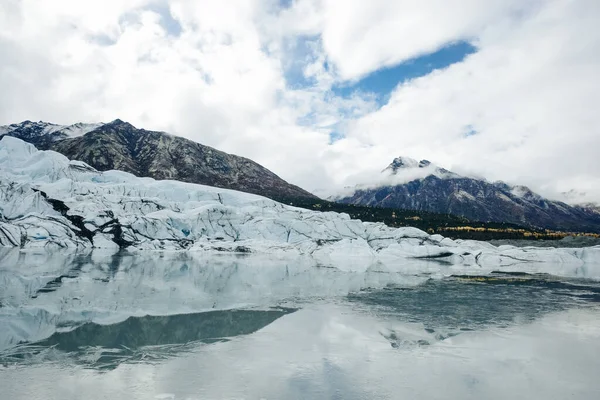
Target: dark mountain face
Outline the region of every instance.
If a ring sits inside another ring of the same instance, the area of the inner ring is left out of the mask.
[[[285,181],[267,169],[249,159],[229,154],[187,139],[160,132],[138,129],[126,122],[116,120],[108,124],[85,125],[86,129],[73,130],[60,134],[66,128],[55,125],[57,133],[48,133],[49,128],[39,127],[33,132],[30,124],[52,124],[27,122],[0,128],[0,137],[4,135],[14,136],[31,143],[41,149],[57,151],[74,160],[80,160],[101,171],[116,169],[132,173],[138,176],[176,180],[237,190],[261,195],[275,199],[317,198],[310,193]],[[22,128],[18,127],[23,124],[27,124]]]
[[[475,221],[509,222],[513,224],[559,230],[600,232],[600,213],[590,208],[571,206],[561,202],[548,200],[534,193],[524,186],[510,186],[504,183],[492,183],[482,180],[463,177],[438,168],[434,173],[423,178],[400,184],[369,189],[358,189],[350,196],[337,200],[343,203],[350,204],[425,211],[438,213],[459,215]],[[383,172],[395,175],[400,168],[422,168],[431,164],[427,161],[398,164],[397,159]]]

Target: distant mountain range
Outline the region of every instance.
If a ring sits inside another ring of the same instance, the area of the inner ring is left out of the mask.
[[[491,183],[484,180],[465,177],[434,165],[426,160],[419,161],[406,157],[398,157],[383,171],[380,182],[369,187],[357,187],[351,195],[345,195],[334,200],[347,204],[416,210],[458,215],[474,221],[506,222],[524,226],[559,230],[600,232],[600,208],[593,204],[574,206],[562,202],[549,200],[535,193],[525,186],[511,186],[502,182]]]
[[[114,169],[128,172],[141,177],[150,177],[161,180],[168,179],[232,189],[262,195],[276,200],[286,198],[318,198],[312,194],[285,181],[272,172],[252,160],[220,151],[184,138],[161,132],[139,129],[128,123],[118,119],[109,123],[86,124],[82,123],[66,126],[43,122],[35,122],[27,121],[0,127],[0,138],[6,135],[13,136],[33,144],[39,149],[56,151],[65,155],[70,159],[82,161],[101,171]]]

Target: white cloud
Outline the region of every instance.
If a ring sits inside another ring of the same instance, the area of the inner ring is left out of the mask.
[[[426,1],[404,0],[395,1],[375,0],[367,2],[359,0],[350,0],[341,5],[335,0],[324,0],[322,11],[324,15],[323,36],[326,51],[333,62],[338,66],[341,77],[345,79],[356,79],[376,69],[432,52],[454,41],[474,38],[487,24],[504,18],[519,9],[523,9],[523,1],[513,0],[488,0],[484,2],[477,0],[432,0]]]
[[[378,172],[399,154],[429,159],[444,167],[528,185],[547,194],[576,189],[600,201],[600,165],[594,150],[600,147],[600,126],[594,105],[599,103],[600,32],[594,27],[600,14],[600,5],[594,0],[542,0],[373,1],[297,0],[287,9],[279,9],[276,0],[219,3],[187,0],[77,1],[10,0],[0,3],[0,88],[0,125],[33,118],[62,123],[111,120],[118,117],[145,128],[169,131],[258,161],[290,181],[310,189],[349,185]],[[342,99],[329,90],[334,83],[358,78],[373,71],[434,50],[458,40],[471,40],[479,50],[460,63],[397,87],[387,105],[380,109],[368,94]],[[286,80],[286,69],[294,62],[311,86],[298,86]],[[181,27],[181,32],[168,32],[158,9],[168,10]],[[310,52],[301,53],[289,49],[311,37]],[[347,137],[330,145],[330,131],[343,131]],[[474,129],[478,134],[465,138],[468,129]]]
[[[482,174],[492,180],[501,179],[528,184],[551,195],[571,188],[573,178],[580,177],[582,182],[598,182],[600,167],[596,153],[600,145],[600,128],[593,107],[600,99],[600,80],[596,72],[600,62],[600,35],[595,26],[600,8],[593,2],[551,1],[527,18],[505,25],[493,26],[481,33],[478,43],[480,50],[460,63],[398,87],[388,105],[359,121],[352,129],[352,135],[365,142],[385,144],[396,151],[435,160],[441,165]],[[465,136],[467,126],[478,132],[475,136]],[[591,195],[599,200],[600,191]]]

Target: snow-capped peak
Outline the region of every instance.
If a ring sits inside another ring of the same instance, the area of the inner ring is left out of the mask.
[[[9,135],[17,133],[19,137],[26,138],[37,138],[46,137],[52,140],[58,140],[70,137],[74,137],[81,136],[100,127],[104,123],[78,123],[70,125],[61,125],[42,121],[34,122],[27,120],[20,123],[16,123],[4,126],[0,126],[0,135]]]
[[[41,121],[37,122],[27,120],[20,123],[16,123],[4,126],[0,126],[0,134],[8,134],[14,131],[19,130],[24,130],[29,132],[30,136],[39,136],[53,133],[60,130],[65,128],[65,126]]]
[[[394,159],[391,164],[382,171],[383,176],[415,175],[417,177],[424,177],[430,175],[434,175],[440,178],[458,177],[458,175],[436,165],[425,159],[418,161],[409,157],[400,156]]]
[[[514,196],[528,200],[541,200],[542,198],[541,196],[531,191],[531,189],[526,186],[520,185],[517,185],[510,187],[510,191]]]
[[[64,127],[61,131],[70,137],[75,137],[84,135],[89,132],[94,130],[104,125],[104,123],[78,123]]]
[[[406,169],[419,168],[420,164],[417,160],[407,157],[400,156],[394,159],[390,165],[381,172],[389,171],[391,174],[395,174],[400,169]]]

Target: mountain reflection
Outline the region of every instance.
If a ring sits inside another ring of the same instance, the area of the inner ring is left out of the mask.
[[[86,323],[70,331],[64,332],[56,332],[46,339],[35,343],[20,346],[0,359],[0,363],[7,364],[30,361],[49,361],[66,356],[88,367],[107,369],[114,368],[123,362],[150,362],[164,359],[183,351],[187,351],[202,343],[211,343],[228,340],[234,337],[254,333],[278,319],[297,310],[290,308],[278,308],[267,310],[223,310],[198,313],[163,316],[153,316],[131,317],[121,322],[109,325],[103,325],[95,323]]]

